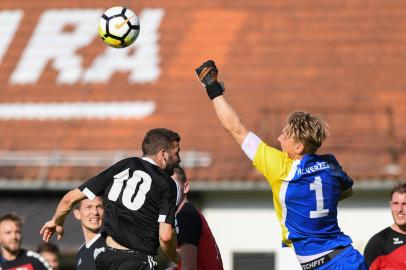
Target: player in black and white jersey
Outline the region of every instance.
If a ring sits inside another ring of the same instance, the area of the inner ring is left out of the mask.
[[[46,260],[39,254],[30,250],[26,250],[21,248],[22,235],[21,227],[22,229],[22,223],[21,219],[17,216],[13,214],[6,214],[0,218],[0,241],[1,253],[3,258],[0,262],[0,270],[52,270],[52,269]]]
[[[59,270],[60,268],[60,252],[58,247],[56,244],[49,242],[47,243],[43,242],[38,245],[36,252],[39,254],[45,259],[53,270]]]
[[[156,264],[153,260],[153,256],[157,254],[157,250],[159,245],[166,256],[173,261],[178,261],[178,256],[176,250],[176,240],[172,236],[176,204],[177,188],[175,183],[170,177],[173,172],[173,168],[180,163],[179,153],[180,149],[179,145],[180,137],[177,133],[167,129],[160,128],[148,131],[142,143],[143,158],[133,157],[122,160],[89,180],[79,187],[68,192],[61,200],[52,219],[44,224],[40,232],[43,236],[43,241],[48,241],[56,231],[59,240],[62,236],[64,219],[75,203],[85,198],[92,199],[96,196],[103,196],[105,211],[105,217],[102,229],[102,234],[106,239],[107,248],[95,254],[97,269],[156,269]]]
[[[102,222],[104,217],[104,208],[102,199],[99,195],[92,200],[86,199],[79,202],[73,211],[75,218],[80,221],[84,236],[85,242],[81,247],[75,256],[75,260],[76,270],[96,270],[96,266],[94,258],[94,253],[99,251],[106,247],[105,238],[101,236],[100,231],[102,226]]]

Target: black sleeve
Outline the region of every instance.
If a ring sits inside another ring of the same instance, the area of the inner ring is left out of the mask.
[[[187,243],[198,247],[199,243],[200,235],[201,237],[202,222],[199,215],[196,211],[180,211],[176,217],[177,223],[179,230],[177,237],[178,242],[180,246]]]
[[[176,208],[176,202],[177,190],[176,185],[174,181],[168,177],[166,177],[166,182],[163,189],[162,190],[159,197],[159,213],[160,217],[159,217],[158,221],[170,224],[174,227],[174,223]],[[161,218],[161,217],[165,217],[166,218]]]
[[[364,254],[365,260],[369,268],[371,266],[376,258],[384,254],[382,249],[381,240],[379,236],[378,235],[374,235],[368,242],[364,250]]]
[[[79,185],[79,189],[87,195],[87,192],[84,192],[85,188],[91,191],[95,196],[100,196],[104,194],[105,189],[109,184],[112,181],[114,181],[116,175],[121,173],[122,172],[126,170],[127,164],[128,159],[124,159],[103,171],[97,175],[88,180],[80,186]]]

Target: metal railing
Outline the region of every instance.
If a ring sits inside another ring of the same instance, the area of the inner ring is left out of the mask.
[[[122,159],[128,157],[141,155],[141,151],[123,150],[119,150],[115,151],[0,151],[0,167],[38,167],[38,173],[36,178],[37,182],[45,183],[48,179],[48,173],[51,167],[107,167],[112,165]],[[212,163],[212,158],[210,153],[200,151],[189,150],[181,152],[182,166],[186,168],[209,167]],[[0,173],[0,179],[6,180],[5,179]]]

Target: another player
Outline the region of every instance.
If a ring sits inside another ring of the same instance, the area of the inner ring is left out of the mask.
[[[60,254],[58,246],[54,244],[49,242],[47,243],[42,242],[37,248],[37,253],[41,255],[48,263],[53,270],[59,270],[60,260]]]
[[[392,188],[390,206],[394,222],[391,226],[383,230],[376,234],[370,239],[365,248],[364,253],[365,258],[370,270],[397,270],[406,269],[406,182],[400,182]]]
[[[181,260],[178,264],[177,270],[187,269],[188,270],[223,270],[223,266],[221,256],[215,240],[208,224],[205,218],[188,200],[187,195],[189,191],[189,182],[184,171],[181,167],[176,167],[172,177],[178,184],[180,191],[180,201],[176,215],[176,230],[179,249],[180,250]]]
[[[47,261],[41,256],[37,253],[32,251],[23,249],[21,248],[22,234],[22,223],[21,219],[17,216],[13,214],[6,214],[0,218],[0,240],[1,252],[3,260],[0,264],[0,269],[5,270],[27,269],[34,270],[52,270]]]
[[[104,208],[102,199],[100,196],[96,196],[93,200],[85,199],[79,202],[73,211],[75,218],[80,221],[83,233],[85,239],[85,243],[81,247],[76,255],[75,260],[76,270],[96,270],[96,266],[95,262],[94,257],[95,250],[102,250],[106,245],[105,238],[101,236],[100,231],[102,226],[102,222],[104,217]]]
[[[295,112],[289,115],[286,125],[278,139],[281,145],[282,152],[266,144],[255,134],[247,130],[223,95],[224,88],[217,80],[218,71],[214,62],[209,60],[196,69],[197,76],[206,89],[209,96],[212,101],[217,115],[222,125],[241,146],[246,155],[253,161],[254,167],[264,175],[272,188],[275,210],[281,226],[283,246],[293,248],[303,269],[366,269],[363,256],[351,246],[352,240],[340,230],[337,221],[337,207],[338,201],[352,195],[353,182],[342,169],[333,155],[319,155],[315,153],[327,136],[326,124],[320,119],[305,112]]]
[[[160,244],[162,250],[170,260],[177,261],[176,240],[172,238],[173,225],[176,207],[176,194],[177,190],[175,182],[169,177],[173,172],[173,168],[179,164],[180,160],[179,153],[180,149],[179,145],[180,137],[177,133],[167,129],[160,128],[148,131],[142,142],[143,158],[134,157],[122,160],[89,180],[79,187],[68,192],[61,200],[52,219],[44,224],[40,232],[43,236],[43,241],[48,241],[56,231],[59,240],[62,236],[64,219],[75,203],[85,198],[93,199],[97,196],[103,196],[105,211],[105,218],[103,222],[102,234],[106,239],[106,248],[95,251],[96,265],[98,270],[107,269],[125,270],[130,269],[156,269],[156,263],[153,259]]]

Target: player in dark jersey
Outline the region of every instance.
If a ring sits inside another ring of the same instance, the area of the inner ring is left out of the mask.
[[[37,249],[37,253],[41,255],[48,263],[53,270],[59,270],[60,262],[60,252],[58,246],[50,242],[46,243],[43,242],[38,245]]]
[[[391,193],[391,197],[390,206],[394,222],[391,226],[374,235],[368,242],[365,248],[364,253],[365,258],[370,270],[401,270],[406,269],[406,182],[401,182],[394,186]]]
[[[94,257],[95,249],[96,253],[106,247],[105,238],[101,236],[100,232],[102,225],[102,221],[104,217],[104,208],[102,199],[100,196],[96,196],[93,200],[85,199],[79,202],[73,211],[75,218],[81,222],[81,226],[84,234],[85,242],[81,247],[77,253],[75,257],[75,264],[77,270],[96,270],[96,266]]]
[[[184,171],[181,167],[176,167],[172,178],[177,182],[180,192],[180,200],[176,214],[175,227],[181,259],[177,266],[177,270],[185,269],[192,270],[223,270],[223,267],[221,255],[213,235],[204,216],[188,201],[187,194],[189,191],[189,182]]]
[[[0,240],[1,252],[3,259],[0,263],[0,270],[53,270],[49,265],[44,258],[37,253],[29,250],[22,249],[21,246],[22,236],[21,231],[22,223],[19,217],[15,215],[11,214],[7,214],[0,218]]]
[[[223,94],[224,90],[223,85],[217,81],[218,70],[214,62],[210,60],[204,63],[195,70],[200,81],[206,89],[208,96],[212,100],[215,111],[222,125],[241,147],[244,152],[252,161],[253,166],[266,178],[272,189],[275,211],[281,227],[282,237],[282,246],[292,248],[303,269],[333,269],[362,270],[367,269],[364,257],[351,245],[352,241],[350,237],[344,234],[338,226],[337,215],[338,202],[352,195],[352,189],[353,181],[342,169],[340,165],[333,155],[317,155],[317,151],[327,136],[327,126],[321,119],[306,112],[294,112],[290,114],[279,138],[282,151],[263,142],[258,136],[251,132],[241,123],[240,119]]]
[[[61,200],[52,219],[44,224],[40,232],[45,242],[56,232],[59,240],[63,234],[63,221],[75,203],[85,198],[92,199],[96,196],[103,196],[105,211],[105,216],[101,233],[106,239],[107,248],[99,250],[95,255],[97,269],[156,269],[156,264],[153,260],[153,256],[157,254],[159,244],[163,252],[171,261],[177,261],[176,242],[172,235],[175,213],[177,188],[175,182],[170,178],[174,167],[180,163],[179,153],[180,149],[179,144],[180,138],[178,134],[168,129],[159,128],[148,131],[142,142],[143,158],[133,157],[122,160],[89,180],[79,187],[68,192]]]

